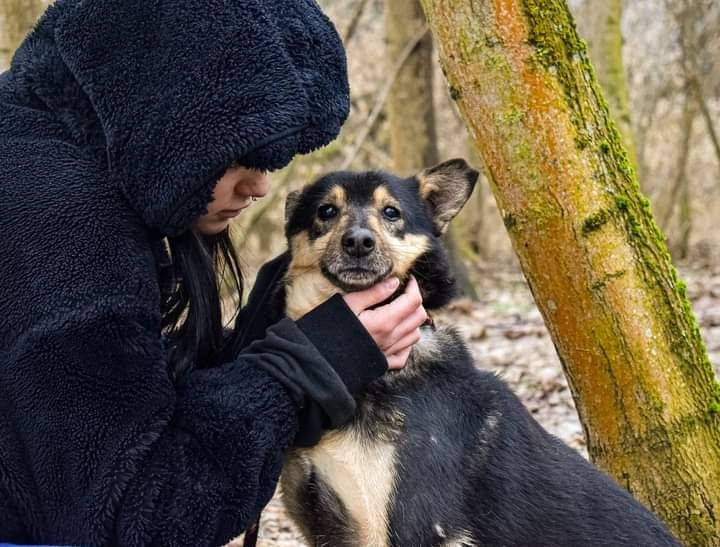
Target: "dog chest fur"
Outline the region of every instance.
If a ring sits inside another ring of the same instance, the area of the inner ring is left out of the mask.
[[[449,329],[435,329],[423,327],[421,340],[415,346],[405,368],[389,374],[370,385],[365,396],[359,399],[354,421],[344,429],[326,433],[316,446],[306,449],[293,449],[287,457],[282,478],[283,495],[286,504],[305,529],[306,536],[315,538],[316,544],[383,547],[392,546],[390,522],[394,508],[393,503],[396,496],[396,478],[399,473],[397,451],[409,400],[403,395],[411,384],[425,384],[431,368],[439,356],[458,342],[456,333]],[[317,500],[312,512],[340,516],[330,529],[344,531],[336,536],[319,538],[312,523],[316,519],[308,515],[307,492],[313,488],[334,494]],[[447,538],[441,545],[449,547],[454,546],[472,545],[464,534],[448,534],[437,539]],[[447,441],[445,431],[437,430],[436,436],[427,435],[426,443],[434,445]]]
[[[395,450],[392,444],[364,439],[354,428],[327,434],[319,445],[306,451],[303,457],[311,463],[318,480],[322,481],[338,496],[354,526],[357,545],[371,545],[379,547],[386,547],[388,535],[388,508],[394,486],[395,468]]]

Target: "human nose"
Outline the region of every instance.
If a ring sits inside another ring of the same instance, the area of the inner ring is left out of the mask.
[[[235,189],[237,194],[243,197],[249,196],[254,197],[262,197],[267,194],[269,187],[269,179],[266,171],[257,171],[253,170],[248,178],[236,185]]]

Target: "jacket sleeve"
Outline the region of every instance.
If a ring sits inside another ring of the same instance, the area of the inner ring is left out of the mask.
[[[218,367],[193,370],[174,385],[168,372],[167,354],[158,331],[159,318],[144,298],[119,296],[103,297],[79,309],[63,309],[22,336],[13,347],[11,381],[5,388],[13,393],[17,435],[24,448],[16,459],[25,461],[18,473],[23,479],[9,483],[26,484],[12,494],[17,501],[32,493],[38,497],[18,510],[26,516],[32,540],[68,544],[99,545],[220,545],[242,532],[272,496],[281,468],[283,452],[294,439],[305,445],[314,444],[325,429],[345,424],[355,408],[352,394],[386,370],[384,357],[340,297],[335,297],[296,322],[285,318],[265,330],[264,334]],[[343,352],[349,336],[355,351]]]
[[[177,387],[170,382],[161,341],[146,319],[145,306],[127,297],[116,297],[69,313],[27,334],[15,350],[16,370],[9,387],[16,398],[16,428],[24,443],[25,473],[35,484],[25,492],[13,492],[16,500],[37,492],[36,504],[29,504],[31,536],[34,541],[90,545],[220,545],[240,533],[271,497],[280,471],[282,455],[296,433],[298,410],[304,403],[303,387],[291,382],[280,382],[273,370],[292,368],[308,370],[306,377],[325,375],[332,369],[294,321],[284,320],[269,329],[264,339],[255,342],[232,361],[216,368],[194,370]]]
[[[16,406],[16,429],[25,447],[27,474],[34,478],[35,502],[27,519],[33,541],[94,545],[116,543],[126,545],[185,544],[194,536],[198,545],[213,544],[224,523],[241,526],[265,492],[259,491],[259,474],[279,464],[280,452],[295,428],[293,402],[281,386],[260,370],[239,360],[237,366],[199,375],[181,391],[176,391],[165,370],[164,351],[157,336],[147,324],[143,306],[121,296],[65,313],[39,326],[15,346],[16,373],[10,376]],[[236,444],[234,457],[226,462],[227,452],[216,452],[221,435],[226,435],[228,444]],[[22,501],[24,492],[12,492]]]
[[[299,429],[293,445],[306,447],[316,444],[325,430],[340,427],[348,421],[355,407],[353,397],[342,397],[342,393],[357,395],[371,382],[387,370],[387,360],[362,325],[340,296],[336,295],[298,320],[297,325],[324,357],[331,368],[295,367],[289,362],[277,361],[267,370],[296,393],[296,399],[303,398],[304,402],[299,419]],[[246,305],[237,319],[234,331],[226,338],[230,356],[234,355],[256,341],[264,337],[269,327],[284,317],[284,292],[283,279],[290,261],[289,253],[285,252],[267,263],[260,269]],[[347,342],[352,344],[352,351],[347,351]],[[335,380],[339,377],[341,385]]]

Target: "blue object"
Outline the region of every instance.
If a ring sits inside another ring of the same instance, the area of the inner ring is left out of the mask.
[[[20,544],[0,543],[0,547],[66,547],[64,546],[42,545],[34,545],[26,544],[22,545]]]

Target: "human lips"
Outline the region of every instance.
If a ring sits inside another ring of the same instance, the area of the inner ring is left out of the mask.
[[[220,211],[217,213],[219,217],[226,219],[234,218],[235,217],[239,215],[240,213],[245,207],[237,209],[229,209]]]
[[[224,209],[218,212],[218,216],[225,219],[229,218],[233,218],[237,216],[245,209],[250,206],[251,202],[249,198],[248,200],[243,203],[240,207],[234,208]]]

